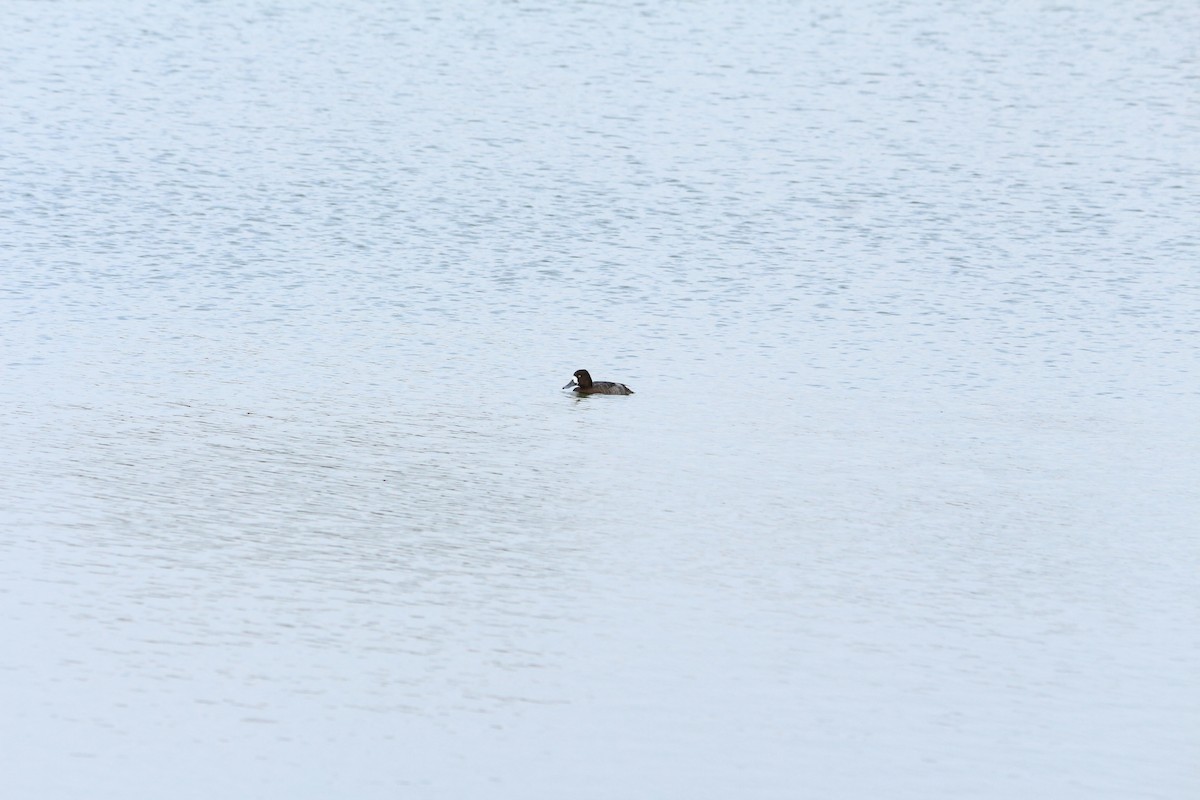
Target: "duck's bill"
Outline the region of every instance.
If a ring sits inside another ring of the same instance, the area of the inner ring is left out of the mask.
[[[573,378],[570,382],[562,387],[562,389],[566,389],[572,387],[578,386],[577,380]]]

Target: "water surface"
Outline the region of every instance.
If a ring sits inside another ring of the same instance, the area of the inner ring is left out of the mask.
[[[1190,797],[1200,790],[1197,493],[1196,69],[1191,5],[918,4],[540,4],[471,2],[378,7],[332,2],[216,2],[181,8],[70,1],[14,4],[4,10],[0,249],[2,294],[0,664],[6,782],[17,797],[996,797]],[[557,389],[578,367],[634,387],[633,397],[574,398]]]

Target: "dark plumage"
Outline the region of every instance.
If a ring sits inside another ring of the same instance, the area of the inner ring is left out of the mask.
[[[630,395],[635,393],[622,383],[603,381],[593,381],[588,371],[581,369],[575,372],[572,380],[562,388],[576,387],[573,391],[579,395],[601,394],[620,395]]]

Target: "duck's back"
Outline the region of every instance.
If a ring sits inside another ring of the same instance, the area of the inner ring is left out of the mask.
[[[615,395],[630,395],[635,393],[625,385],[621,383],[602,381],[596,381],[586,390],[579,390],[583,393],[594,394],[594,393]]]

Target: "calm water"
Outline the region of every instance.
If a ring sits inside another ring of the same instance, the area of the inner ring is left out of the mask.
[[[731,798],[1190,798],[1200,795],[1200,447],[1200,368],[1198,8],[1194,3],[808,3],[458,3],[216,2],[185,4],[11,1],[0,10],[0,298],[0,478],[0,746],[7,796],[25,798]],[[634,387],[635,396],[576,399],[557,390],[578,367]]]

